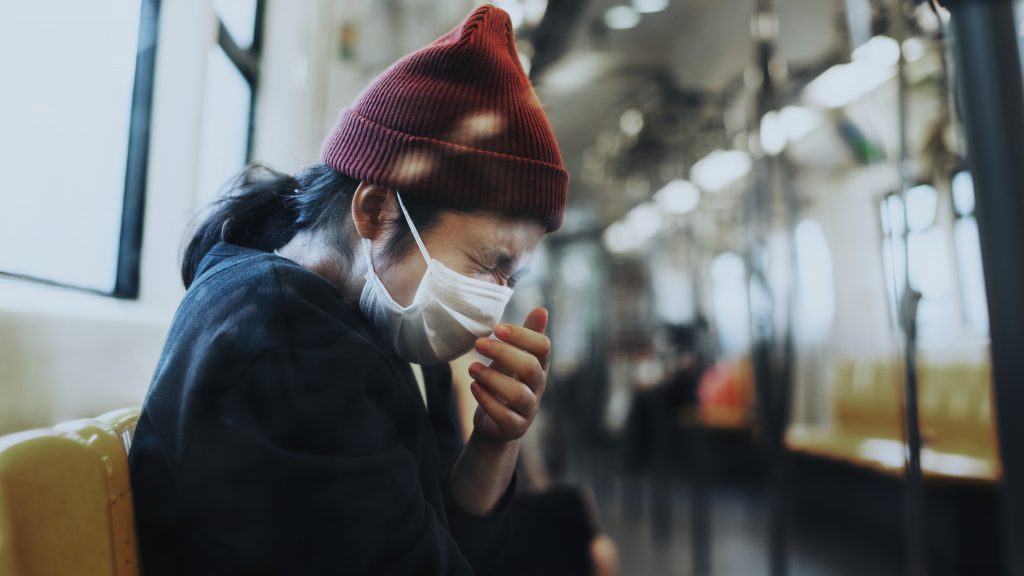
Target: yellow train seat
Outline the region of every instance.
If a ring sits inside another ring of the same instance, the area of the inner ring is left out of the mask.
[[[122,436],[107,424],[97,419],[85,419],[61,424],[53,428],[16,433],[0,438],[0,576],[36,576],[73,574],[77,576],[138,576],[139,570],[127,457]]]
[[[881,361],[848,361],[837,364],[831,389],[832,424],[827,426],[793,424],[787,429],[786,444],[791,450],[815,456],[841,460],[889,474],[902,472],[902,452],[899,446],[903,421],[900,414],[902,373],[897,363]]]
[[[924,366],[920,372],[919,413],[923,444],[922,455],[922,467],[925,473],[938,477],[971,479],[988,481],[997,479],[1001,474],[992,409],[991,376],[987,366],[951,365],[947,366]]]
[[[121,438],[126,455],[130,449],[131,444],[140,413],[139,409],[129,407],[111,411],[96,418],[106,424]]]
[[[831,426],[790,425],[786,434],[786,445],[795,452],[840,460],[888,474],[898,475],[904,472],[903,409],[903,376],[900,364],[893,362],[848,362],[837,365],[831,393],[833,416]],[[1000,470],[991,406],[991,376],[987,365],[922,365],[919,369],[918,411],[922,436],[921,464],[924,475],[931,479],[976,481],[990,483],[998,479]]]

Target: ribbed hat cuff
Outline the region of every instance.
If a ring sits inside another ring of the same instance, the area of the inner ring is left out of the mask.
[[[461,208],[485,210],[522,215],[537,218],[552,232],[562,225],[569,175],[561,166],[531,159],[499,153],[403,133],[381,125],[348,108],[340,113],[337,125],[321,149],[321,160],[330,167],[353,178],[400,191],[409,196]]]

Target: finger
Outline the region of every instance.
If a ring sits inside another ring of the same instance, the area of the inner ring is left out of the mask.
[[[541,306],[532,310],[528,315],[523,324],[524,327],[530,330],[540,333],[544,333],[548,323],[549,315],[547,310]]]
[[[499,340],[488,340],[477,343],[477,351],[484,356],[495,361],[490,365],[490,369],[496,370],[507,376],[525,384],[539,397],[544,394],[545,383],[547,382],[547,374],[536,356],[524,352],[516,347]]]
[[[478,382],[472,382],[470,388],[472,393],[483,410],[504,431],[521,436],[529,424],[526,419],[501,402],[492,394],[486,390]]]
[[[476,345],[476,350],[481,354],[493,360],[492,368],[496,369],[507,375],[511,374],[514,378],[523,382],[536,392],[545,380],[545,372],[537,357],[525,351],[499,340],[479,339]]]
[[[496,397],[504,401],[508,406],[527,419],[532,419],[537,411],[539,400],[532,390],[526,385],[480,363],[474,363],[469,369],[470,374],[478,384],[482,385],[485,389]]]
[[[514,379],[517,377],[514,368],[502,365],[500,362],[492,360],[490,368],[494,369],[509,377]],[[474,351],[477,355],[490,359],[490,358],[480,352],[480,350],[485,349],[490,346],[491,338],[482,338],[477,340]]]
[[[524,326],[518,326],[506,324],[497,326],[494,332],[499,339],[531,354],[539,360],[542,367],[546,369],[548,364],[551,346],[550,339],[542,333],[530,329]]]

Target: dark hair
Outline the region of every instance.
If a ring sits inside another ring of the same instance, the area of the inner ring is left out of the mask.
[[[352,253],[347,238],[352,197],[360,182],[323,164],[313,165],[292,176],[271,169],[263,165],[255,164],[245,168],[229,182],[223,195],[210,206],[209,213],[195,229],[182,257],[181,276],[186,289],[192,284],[201,261],[214,245],[221,241],[268,252],[287,244],[300,231],[316,232],[347,264],[352,261]],[[403,202],[421,234],[433,228],[443,213],[465,211],[431,202],[417,200],[403,195]],[[404,218],[400,215],[391,224],[395,231],[384,250],[385,257],[391,259],[400,258],[413,244],[411,232]]]

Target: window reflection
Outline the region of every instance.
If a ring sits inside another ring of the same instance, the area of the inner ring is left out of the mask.
[[[208,57],[206,87],[204,99],[199,181],[198,186],[200,204],[205,205],[214,199],[224,184],[245,165],[247,157],[251,94],[250,85],[220,47],[215,46],[210,49]]]
[[[987,336],[989,328],[980,243],[977,221],[974,215],[975,203],[973,180],[969,171],[960,171],[952,177],[952,197],[957,218],[954,224],[954,237],[956,258],[959,271],[961,298],[964,316],[964,322],[972,332],[980,336]]]

